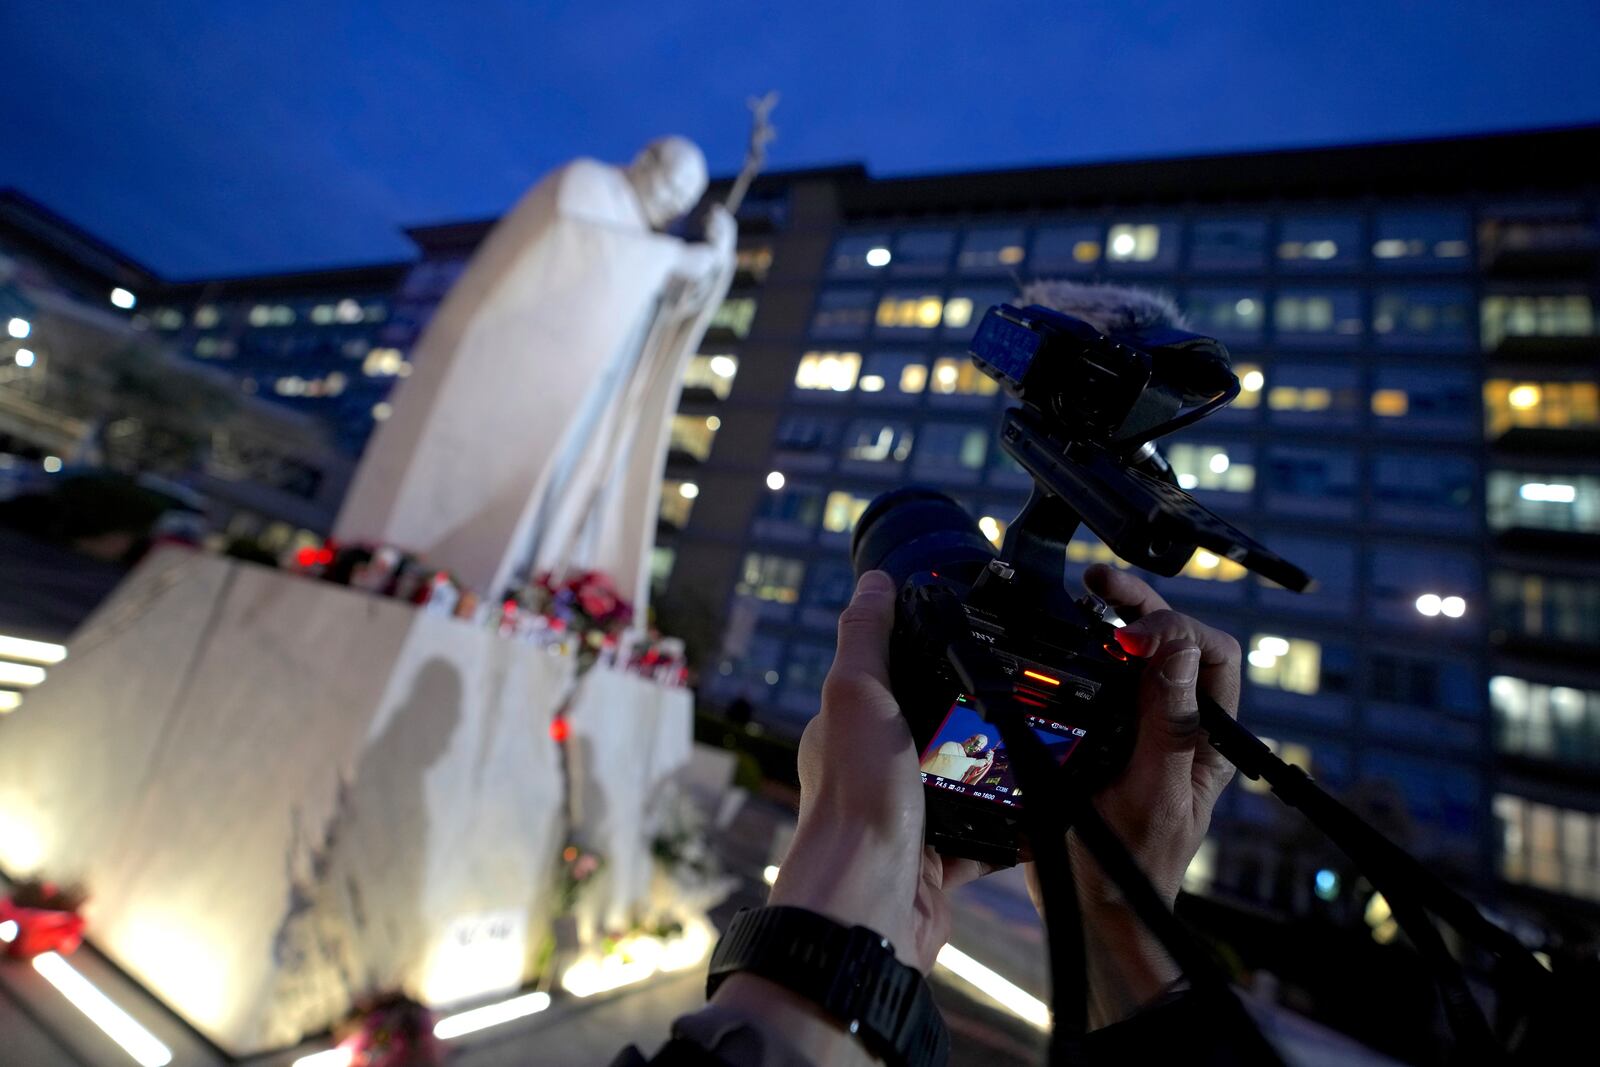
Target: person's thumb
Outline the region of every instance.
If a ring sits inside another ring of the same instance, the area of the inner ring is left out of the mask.
[[[1139,793],[1154,796],[1172,782],[1188,783],[1200,734],[1200,724],[1196,690],[1201,661],[1201,649],[1188,643],[1162,646],[1145,667],[1140,686],[1138,736],[1128,775],[1137,780]]]

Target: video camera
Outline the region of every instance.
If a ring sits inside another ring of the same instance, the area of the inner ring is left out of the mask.
[[[989,738],[973,693],[949,655],[952,643],[974,642],[981,650],[968,669],[986,667],[1004,701],[1016,706],[1058,764],[1071,760],[1073,776],[1090,792],[1109,782],[1123,767],[1133,744],[1135,696],[1141,665],[1118,646],[1105,604],[1092,596],[1074,597],[1065,585],[1066,545],[1081,520],[1122,558],[1163,575],[1178,574],[1199,546],[1240,563],[1294,590],[1305,589],[1309,577],[1197,503],[1180,487],[1154,441],[1216,410],[1240,392],[1224,346],[1214,339],[1163,326],[1112,339],[1084,320],[1042,306],[999,305],[988,310],[970,345],[974,363],[1022,403],[1001,418],[1000,444],[1034,480],[1033,496],[1011,524],[998,554],[970,514],[943,493],[915,487],[884,493],[867,508],[856,527],[852,550],[855,572],[884,569],[898,584],[897,622],[891,649],[891,680],[921,756],[928,808],[928,841],[943,853],[1008,866],[1027,854],[1017,823],[1023,794],[1003,741],[991,752],[969,753],[973,740]]]

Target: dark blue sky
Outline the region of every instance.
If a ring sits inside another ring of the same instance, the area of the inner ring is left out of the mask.
[[[953,3],[942,0],[610,3],[270,0],[8,0],[0,6],[0,186],[16,185],[165,274],[182,277],[371,261],[411,254],[398,226],[498,213],[550,166],[579,153],[623,162],[651,135],[678,131],[701,142],[716,173],[737,168],[747,128],[745,96],[773,87],[781,91],[774,168],[860,160],[880,175],[1561,125],[1600,119],[1600,79],[1594,59],[1600,16],[1596,0],[1285,2],[1281,0]]]

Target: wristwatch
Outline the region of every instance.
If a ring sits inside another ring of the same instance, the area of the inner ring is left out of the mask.
[[[898,961],[890,941],[864,926],[847,927],[820,914],[799,907],[777,906],[740,910],[712,954],[707,983],[708,998],[729,976],[740,971],[758,975],[808,1000],[862,1041],[867,1050],[893,1067],[941,1067],[949,1058],[949,1035],[922,973]]]

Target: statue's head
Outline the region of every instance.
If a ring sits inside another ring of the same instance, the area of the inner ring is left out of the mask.
[[[666,136],[653,141],[644,148],[628,167],[627,174],[653,228],[660,229],[684,215],[699,201],[708,184],[707,166],[702,151],[690,140],[677,136]]]

